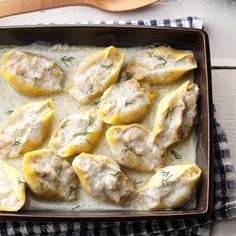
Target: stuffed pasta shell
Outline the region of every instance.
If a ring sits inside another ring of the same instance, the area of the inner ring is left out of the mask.
[[[157,95],[157,90],[151,87],[148,89],[140,84],[138,81],[132,79],[127,81],[126,81],[113,85],[106,90],[102,96],[99,109],[99,113],[103,121],[108,124],[127,124],[139,121],[146,115],[148,111],[150,106]]]
[[[29,103],[22,106],[17,109],[4,120],[0,125],[0,158],[15,158],[19,156],[40,146],[44,142],[48,135],[50,128],[52,119],[54,112],[53,101],[50,99],[45,101],[35,102]]]
[[[3,77],[15,91],[23,95],[36,96],[47,95],[62,91],[63,89],[64,77],[64,73],[60,67],[56,63],[41,56],[28,52],[21,51],[15,50],[11,50],[2,56],[0,67],[0,73]]]
[[[158,105],[155,118],[153,133],[155,141],[161,146],[165,148],[188,137],[190,134],[193,127],[196,116],[197,108],[197,100],[199,92],[199,89],[197,85],[188,81],[187,81],[174,91],[168,95],[163,98]]]
[[[5,162],[0,160],[0,211],[6,211],[13,212],[17,211],[22,208],[25,203],[26,199],[26,196],[25,191],[26,185],[23,176],[20,171],[16,169],[16,168]]]
[[[98,51],[84,59],[84,61],[78,66],[77,70],[74,75],[72,83],[69,89],[69,94],[82,105],[88,104],[98,97],[101,96],[105,89],[117,81],[124,59],[123,53],[116,48],[111,46],[99,51]]]
[[[113,203],[119,205],[128,205],[133,198],[135,193],[134,187],[132,182],[121,170],[118,164],[114,161],[104,156],[85,153],[80,153],[73,161],[72,165],[75,172],[78,176],[80,180],[81,185],[86,192],[90,195],[102,201]]]
[[[36,196],[41,197],[46,199],[64,201],[70,201],[77,200],[79,188],[79,180],[74,172],[72,167],[69,162],[54,154],[48,149],[44,149],[25,153],[23,160],[23,172],[26,182],[30,189]]]
[[[106,138],[109,145],[111,149],[114,159],[120,164],[128,168],[140,171],[154,171],[155,169],[163,167],[165,163],[165,151],[160,149],[155,143],[151,141],[151,133],[149,129],[142,125],[138,124],[130,124],[132,125],[127,125],[113,126],[107,130],[106,134]]]
[[[100,138],[103,130],[103,122],[98,114],[97,109],[93,108],[79,113],[75,113],[68,116],[68,117],[61,121],[58,127],[54,133],[49,143],[49,148],[57,155],[62,157],[66,157],[81,153],[82,152],[89,152]]]
[[[143,208],[153,210],[167,209],[171,209],[179,207],[184,205],[190,199],[195,188],[200,178],[201,171],[197,165],[193,164],[187,164],[183,165],[177,165],[165,167],[157,171],[151,178],[146,185],[139,190],[139,194],[137,200],[142,204]]]
[[[139,80],[144,80],[154,84],[169,84],[175,81],[181,77],[187,72],[196,68],[197,68],[197,64],[195,59],[193,53],[189,51],[184,51],[178,50],[168,47],[160,46],[162,47],[157,47],[145,50],[139,52],[135,60],[129,61],[126,66],[126,72],[127,76]]]

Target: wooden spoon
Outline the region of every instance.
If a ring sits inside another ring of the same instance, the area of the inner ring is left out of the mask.
[[[23,13],[36,11],[55,8],[60,7],[80,5],[92,6],[105,11],[114,12],[118,12],[127,11],[143,7],[159,1],[160,0],[0,0],[0,17],[2,17],[19,14]]]

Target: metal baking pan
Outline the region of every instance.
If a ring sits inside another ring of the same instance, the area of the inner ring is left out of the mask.
[[[74,221],[111,220],[122,220],[153,219],[162,220],[180,218],[192,218],[203,217],[207,215],[211,212],[212,204],[213,182],[213,141],[212,118],[213,111],[212,100],[212,93],[209,42],[207,34],[202,30],[179,28],[156,27],[138,26],[123,26],[91,25],[73,26],[67,25],[57,26],[53,25],[45,26],[39,26],[9,27],[4,27],[0,28],[0,45],[27,45],[37,41],[42,41],[52,43],[66,43],[72,45],[82,45],[105,46],[113,45],[117,47],[130,47],[145,46],[153,44],[166,44],[175,48],[184,50],[189,49],[193,50],[198,63],[198,68],[195,72],[194,79],[200,88],[200,97],[198,101],[198,113],[199,113],[196,130],[197,134],[196,163],[202,169],[202,177],[196,192],[197,204],[195,209],[187,210],[145,211],[135,211],[131,210],[123,211],[84,211],[78,212],[60,211],[31,211],[22,209],[17,213],[0,212],[0,219],[17,220],[24,220],[61,221]]]

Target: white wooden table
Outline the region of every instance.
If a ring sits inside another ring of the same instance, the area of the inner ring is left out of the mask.
[[[132,12],[115,14],[107,13],[87,7],[70,7],[14,16],[0,19],[0,26],[13,25],[35,24],[44,23],[42,24],[57,23],[68,23],[72,24],[80,21],[91,20],[115,20],[138,19],[177,18],[187,16],[198,16],[204,18],[204,26],[209,35],[210,41],[212,66],[221,67],[221,69],[212,69],[213,87],[213,99],[217,109],[217,116],[218,120],[224,127],[227,132],[231,150],[232,160],[236,167],[236,77],[236,0],[161,0],[164,2],[143,9]],[[217,236],[232,236],[236,235],[236,219],[215,223],[212,231],[212,235]]]

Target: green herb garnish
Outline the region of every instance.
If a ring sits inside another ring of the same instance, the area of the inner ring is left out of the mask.
[[[18,178],[17,177],[18,184],[25,184],[27,182],[23,181],[22,181]]]
[[[85,129],[87,129],[94,121],[94,117],[90,115],[89,114],[89,118],[88,123]]]
[[[39,186],[35,189],[38,190],[36,189],[41,189],[42,190],[45,184],[44,182],[40,181],[38,182],[40,182]]]
[[[63,170],[62,165],[59,165],[55,167],[55,170],[58,176],[60,176],[60,175],[62,171]]]
[[[15,139],[12,145],[10,146],[12,147],[16,147],[20,145],[21,143],[20,139]]]
[[[134,102],[131,98],[131,100],[126,100],[125,102],[125,106],[126,106],[130,105],[135,104],[135,100]]]
[[[76,59],[75,57],[71,56],[64,56],[60,59],[67,67],[71,66],[67,63],[72,63],[73,60]]]
[[[141,181],[137,181],[135,180],[137,179],[133,180],[133,184],[134,186],[143,182],[141,179]]]
[[[165,177],[167,177],[168,176],[170,172],[169,171],[165,171],[161,169],[160,168],[161,175]]]
[[[65,128],[67,125],[65,122],[61,127],[61,129],[65,130]]]
[[[131,73],[133,74],[127,75],[125,76],[125,80],[129,80],[133,78],[135,74],[136,73]]]
[[[113,65],[112,63],[109,65],[100,64],[101,67],[107,69],[111,68]]]
[[[95,101],[92,103],[90,104],[93,105],[97,105],[104,99],[98,99],[100,100]]]
[[[94,85],[93,84],[89,84],[89,87],[87,91],[86,90],[86,94],[92,93],[93,91],[93,87]]]
[[[116,177],[118,174],[123,173],[120,171],[118,171],[112,174],[109,175]]]
[[[80,136],[86,136],[90,134],[92,134],[92,133],[85,130],[85,131],[80,132],[73,134],[77,136],[77,135]]]
[[[91,141],[87,139],[84,139],[92,146],[93,145]]]
[[[132,150],[131,148],[126,148],[122,150],[121,153],[125,153],[129,151],[133,151]]]
[[[39,87],[40,85],[38,81],[39,78],[38,77],[34,77],[34,87]]]
[[[173,112],[174,108],[175,107],[170,108],[169,106],[166,111],[165,109],[165,111],[161,114],[164,115],[165,113],[165,116],[168,116]]]
[[[167,171],[159,170],[161,171],[161,175],[164,177],[161,181],[161,183],[163,187],[169,184],[168,179],[172,176],[169,171]]]
[[[81,188],[79,187],[73,187],[71,186],[69,191],[66,193],[65,197],[68,198],[74,193],[76,199],[77,195],[77,189]]]
[[[160,61],[162,62],[158,64],[161,66],[165,66],[167,62],[168,61],[163,58],[163,57],[156,55],[152,52],[147,52],[147,53],[149,57],[153,57],[157,59],[159,61]]]
[[[171,150],[170,154],[171,153],[172,156],[173,154],[174,158],[180,160],[178,159],[182,159],[182,155],[175,151],[176,150]]]
[[[70,210],[72,211],[80,207],[80,205],[78,205],[74,207]]]
[[[13,112],[13,110],[9,110],[5,113],[8,115],[12,114]]]
[[[154,57],[158,60],[163,62],[159,63],[160,66],[165,66],[167,62],[168,61],[163,58],[164,57],[154,55]]]

